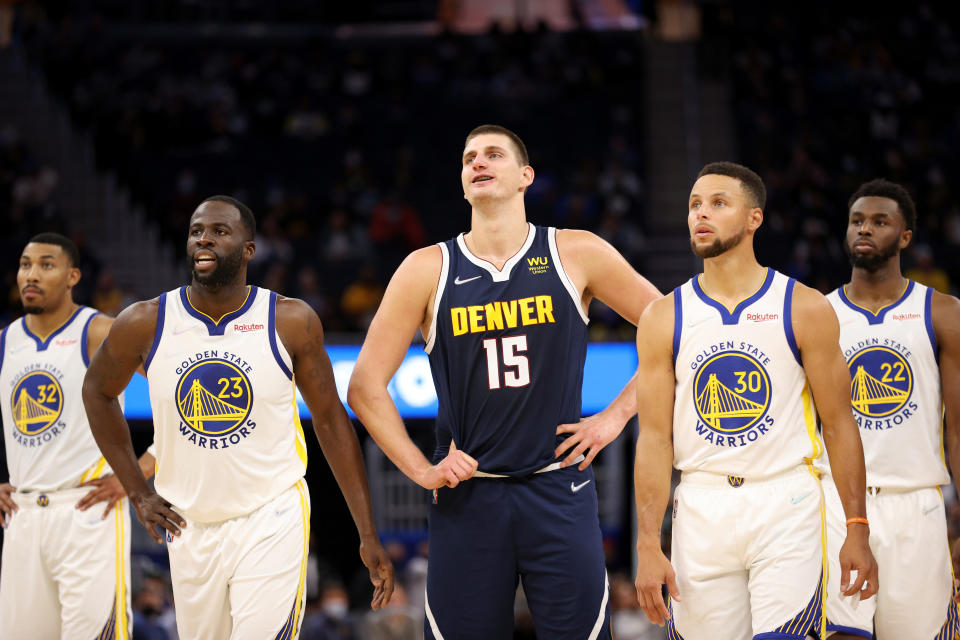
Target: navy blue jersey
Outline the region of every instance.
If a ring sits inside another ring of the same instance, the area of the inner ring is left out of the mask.
[[[555,461],[556,428],[559,424],[577,422],[581,416],[581,388],[587,341],[587,319],[580,304],[580,297],[563,268],[556,249],[555,229],[530,225],[526,243],[500,270],[470,253],[461,235],[440,245],[444,256],[431,330],[426,347],[439,400],[436,461],[445,456],[452,438],[460,449],[477,459],[481,471],[507,475],[525,475]]]

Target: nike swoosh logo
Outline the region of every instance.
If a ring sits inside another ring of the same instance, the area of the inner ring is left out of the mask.
[[[797,504],[801,502],[805,499],[810,496],[812,492],[809,492],[799,497],[797,497],[791,498],[791,503],[793,504]]]
[[[938,509],[939,505],[935,505],[927,509],[926,508],[923,512],[924,515],[927,515]]]
[[[571,484],[571,491],[572,493],[576,493],[592,481],[588,480],[578,485],[575,485],[572,481]]]
[[[189,331],[195,327],[189,326],[186,327],[182,327],[178,328],[173,331],[173,335],[179,335],[188,331]]]
[[[289,510],[289,506],[288,508],[280,510],[276,510],[275,513],[276,516],[281,516]]]
[[[454,283],[456,285],[460,285],[483,277],[480,275],[469,278],[461,280],[459,276],[456,277]]]
[[[10,349],[9,351],[11,354],[19,352],[29,347],[31,345],[27,344],[25,344]]]

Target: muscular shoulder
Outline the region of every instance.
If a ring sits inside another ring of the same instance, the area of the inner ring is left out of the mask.
[[[619,255],[615,248],[607,242],[592,232],[578,229],[558,229],[556,233],[557,249],[565,264],[574,265],[584,259],[591,259],[605,254],[610,255]]]
[[[938,342],[943,347],[956,347],[960,341],[960,300],[953,296],[935,290],[932,292],[931,309],[932,321]]]
[[[642,315],[638,327],[638,337],[642,333],[647,340],[672,345],[675,319],[674,298],[677,292],[671,292],[663,296],[655,299],[647,306]]]
[[[798,281],[794,285],[792,304],[792,312],[795,319],[799,316],[803,319],[812,319],[826,314],[830,317],[835,317],[835,313],[832,306],[826,296],[819,291],[803,284]]]
[[[414,251],[408,255],[397,269],[393,279],[401,278],[405,281],[423,281],[431,286],[436,286],[442,267],[442,253],[439,245],[434,244]]]
[[[276,330],[287,351],[293,356],[299,351],[301,345],[310,340],[323,340],[323,331],[322,324],[316,312],[303,300],[296,298],[282,296],[278,294],[276,308]]]
[[[839,338],[839,323],[834,309],[827,298],[820,292],[801,283],[797,282],[794,288],[791,307],[792,315],[791,321],[794,334],[799,347],[802,352],[805,344],[814,344],[809,341],[837,342]]]
[[[152,343],[157,326],[159,306],[159,297],[150,300],[137,302],[124,309],[115,319],[105,316],[99,321],[108,324],[107,329],[111,344],[123,350],[129,349],[139,352],[145,350]],[[92,340],[88,343],[92,345]]]

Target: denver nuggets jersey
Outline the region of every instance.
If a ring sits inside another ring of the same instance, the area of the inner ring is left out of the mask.
[[[110,472],[93,438],[82,401],[81,390],[89,359],[87,340],[89,324],[97,314],[96,310],[80,306],[61,327],[43,339],[31,332],[23,317],[15,321],[0,333],[0,390],[5,443],[10,482],[19,491],[50,491],[75,487],[88,480],[97,478]]]
[[[436,426],[438,448],[435,459],[445,457],[451,438],[458,447],[477,459],[480,471],[508,475],[529,474],[555,461],[556,429],[559,424],[578,422],[581,416],[581,388],[587,341],[587,318],[581,306],[579,294],[563,269],[556,246],[556,229],[530,225],[524,246],[501,269],[471,254],[462,235],[439,245],[444,259],[426,346],[439,402]]]
[[[792,468],[818,457],[823,448],[816,430],[815,411],[791,325],[791,303],[795,281],[769,268],[761,288],[731,311],[705,294],[696,277],[674,290],[675,322],[673,348],[676,381],[673,432],[675,454],[674,467],[684,471],[704,471],[744,478],[769,476]]]
[[[155,339],[145,363],[154,421],[157,465],[156,491],[188,518],[202,522],[215,522],[250,513],[292,486],[306,471],[306,446],[296,407],[292,362],[276,331],[276,293],[251,286],[243,306],[216,321],[191,306],[188,286],[160,295]]]
[[[911,489],[945,484],[951,481],[943,457],[941,383],[931,313],[932,289],[910,280],[899,300],[875,313],[851,303],[842,288],[827,295],[840,321],[840,344],[851,374],[851,400],[854,416],[859,425],[865,460],[868,486]]]

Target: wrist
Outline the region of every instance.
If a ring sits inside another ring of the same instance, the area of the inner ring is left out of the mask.
[[[638,536],[637,545],[636,544],[638,551],[644,551],[652,549],[661,550],[661,542],[659,534],[642,534]]]

